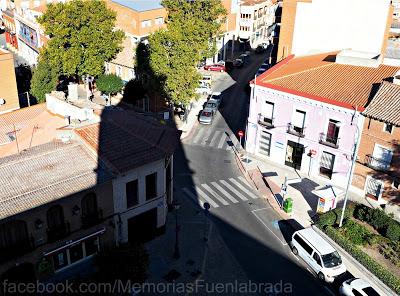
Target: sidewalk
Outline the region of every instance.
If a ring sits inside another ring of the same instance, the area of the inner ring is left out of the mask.
[[[312,226],[312,218],[316,213],[318,197],[312,191],[322,186],[328,185],[330,183],[318,180],[318,183],[310,179],[305,175],[298,172],[292,168],[274,163],[268,160],[260,158],[254,155],[249,155],[245,156],[243,149],[239,154],[243,165],[241,169],[247,178],[251,180],[262,196],[264,196],[275,210],[284,219],[293,219],[300,223],[304,228]],[[354,277],[366,279],[380,291],[381,295],[397,295],[375,276],[332,240],[323,233],[317,229],[322,234],[343,256],[343,260],[348,270]],[[286,176],[289,180],[301,178],[301,182],[288,185],[286,197],[291,197],[293,200],[293,212],[291,216],[287,215],[280,207],[283,199],[280,194],[281,186],[284,182]],[[355,201],[365,203],[364,199],[352,193],[349,193],[349,199]]]

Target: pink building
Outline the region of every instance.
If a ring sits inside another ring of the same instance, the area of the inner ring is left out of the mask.
[[[303,172],[312,177],[329,178],[334,185],[344,187],[349,177],[352,154],[358,132],[362,131],[364,118],[361,113],[372,98],[380,83],[393,77],[399,68],[379,64],[379,60],[371,57],[364,53],[344,51],[339,53],[329,53],[299,57],[290,56],[264,73],[253,81],[247,130],[246,150],[281,164],[287,165]]]

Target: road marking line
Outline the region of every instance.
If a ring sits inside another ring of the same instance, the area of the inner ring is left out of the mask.
[[[287,243],[283,243],[275,233],[267,226],[261,218],[257,216],[257,214],[253,212],[253,213],[256,217],[270,232],[281,242],[283,246],[287,245]]]
[[[197,143],[198,141],[201,137],[205,130],[205,128],[200,128],[202,129],[199,129],[196,135],[193,140],[193,143]]]
[[[213,200],[207,196],[207,194],[203,191],[197,186],[196,185],[195,189],[200,197],[210,204],[211,206],[216,208],[220,206]]]
[[[263,208],[257,209],[250,211],[253,212],[259,211],[263,210],[270,209],[270,207],[267,207]]]
[[[185,187],[186,188],[182,188],[182,189],[186,194],[191,199],[197,204],[201,207],[202,207],[202,202],[198,197],[194,195],[194,193],[187,188]]]
[[[205,146],[207,145],[206,141],[207,142],[210,136],[213,131],[211,128],[205,133],[205,134],[203,138],[200,142],[201,145]]]
[[[206,184],[201,184],[202,187],[207,191],[221,203],[224,205],[229,205],[229,203],[227,202],[214,191]]]
[[[222,148],[225,141],[226,135],[224,132],[219,142],[218,147],[220,150]]]
[[[237,200],[231,195],[222,187],[217,183],[215,182],[211,182],[212,185],[223,194],[225,195],[225,197],[232,201],[234,203],[238,203],[238,200]]]
[[[237,190],[231,185],[226,181],[224,180],[220,180],[220,184],[221,183],[224,185],[232,192],[237,196],[244,201],[249,200],[244,196]]]
[[[222,131],[216,131],[213,137],[210,142],[209,146],[214,146],[216,141],[217,140],[219,135],[221,132]]]
[[[244,183],[248,188],[252,189],[252,187],[251,186],[243,176],[239,176],[238,179]]]
[[[251,192],[250,191],[250,190],[241,185],[238,181],[233,178],[229,178],[230,181],[237,186],[237,187],[243,191],[249,196],[254,199],[258,199],[260,197],[256,195]]]

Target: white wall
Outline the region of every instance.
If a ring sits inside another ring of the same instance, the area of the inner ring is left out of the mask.
[[[350,49],[367,52],[380,53],[384,36],[390,4],[390,0],[313,0],[312,3],[298,3],[293,38],[292,53],[296,55],[303,55],[313,52],[324,52],[343,49]]]
[[[166,188],[165,180],[166,176],[165,177],[164,159],[151,163],[130,171],[124,175],[113,180],[114,209],[115,213],[121,213],[120,218],[121,216],[122,223],[119,227],[119,231],[116,231],[116,242],[124,242],[128,241],[128,219],[155,208],[157,207],[157,227],[160,227],[164,225],[166,221],[167,210],[167,206],[165,194]],[[138,205],[129,209],[127,208],[126,197],[126,183],[138,179],[139,201]],[[153,172],[157,172],[157,198],[152,201],[146,201],[145,184],[145,177]],[[114,219],[117,226],[118,224],[118,216]]]

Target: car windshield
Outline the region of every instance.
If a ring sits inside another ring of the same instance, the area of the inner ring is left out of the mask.
[[[362,289],[366,295],[371,296],[380,296],[374,288],[370,287],[367,287]]]
[[[218,100],[220,99],[220,95],[212,95],[211,99],[219,101]]]
[[[216,107],[216,104],[212,103],[207,103],[206,106],[208,108],[212,108]]]
[[[330,254],[322,255],[322,260],[324,264],[324,266],[329,268],[330,267],[334,267],[340,265],[342,262],[341,258],[338,252],[336,251]]]

